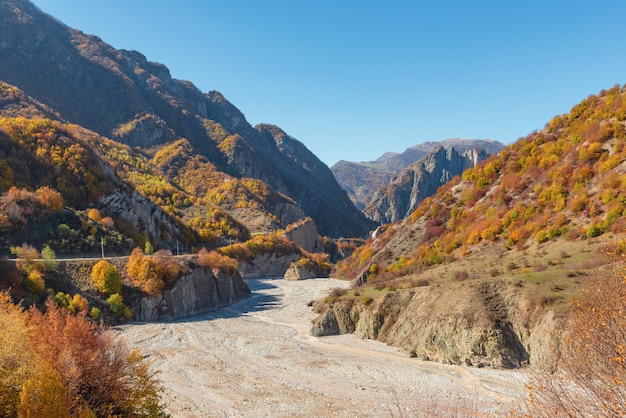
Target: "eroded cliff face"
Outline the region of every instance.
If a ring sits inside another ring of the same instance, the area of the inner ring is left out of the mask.
[[[323,308],[311,331],[311,335],[320,336],[353,333],[363,338],[375,339],[405,350],[410,356],[444,363],[507,368],[544,364],[550,360],[550,339],[560,323],[549,310],[543,310],[523,297],[518,283],[508,280],[477,283],[456,283],[445,287],[436,285],[386,293],[376,298],[337,299],[332,306]]]
[[[173,288],[153,297],[143,296],[132,307],[136,321],[152,321],[180,319],[212,311],[231,304],[236,301],[251,296],[251,291],[239,273],[232,276],[218,270],[206,268],[198,268],[181,277],[176,283]]]

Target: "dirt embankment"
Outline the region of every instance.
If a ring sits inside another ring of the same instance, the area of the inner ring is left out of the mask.
[[[512,280],[493,280],[491,281],[455,283],[422,287],[386,293],[375,298],[339,298],[330,307],[318,305],[321,314],[311,330],[312,335],[331,335],[353,333],[359,337],[374,339],[400,348],[415,357],[444,363],[503,368],[518,368],[529,364],[538,365],[550,359],[550,339],[558,325],[552,312],[529,302],[521,288],[521,284]]]

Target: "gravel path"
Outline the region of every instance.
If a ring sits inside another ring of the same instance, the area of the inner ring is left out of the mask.
[[[135,324],[118,328],[130,346],[140,348],[151,360],[165,388],[163,396],[168,411],[174,417],[339,417],[490,416],[504,414],[524,398],[527,376],[524,372],[481,369],[444,365],[412,359],[398,350],[374,341],[360,339],[351,335],[318,338],[307,335],[315,315],[307,304],[336,287],[345,287],[347,283],[332,279],[319,279],[293,282],[280,279],[250,279],[249,284],[253,292],[252,297],[225,309],[178,322]]]

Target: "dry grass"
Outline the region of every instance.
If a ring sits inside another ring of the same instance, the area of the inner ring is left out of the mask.
[[[542,307],[550,307],[558,315],[563,314],[569,307],[573,297],[598,268],[608,261],[603,254],[606,247],[624,238],[624,234],[586,240],[570,241],[562,239],[532,246],[522,251],[511,249],[507,250],[502,244],[493,243],[476,246],[463,257],[458,257],[452,262],[433,266],[420,272],[396,279],[391,282],[377,279],[359,288],[357,296],[352,289],[336,299],[360,299],[371,300],[383,294],[404,289],[436,285],[446,286],[453,283],[469,281],[473,282],[490,281],[496,279],[516,281],[526,297]]]

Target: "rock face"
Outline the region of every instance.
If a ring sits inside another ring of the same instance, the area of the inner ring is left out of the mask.
[[[502,280],[483,283],[460,283],[445,290],[439,286],[430,286],[389,293],[374,300],[338,300],[329,308],[323,311],[311,330],[311,335],[320,336],[353,333],[363,338],[375,339],[403,349],[411,356],[444,363],[505,368],[513,368],[531,364],[541,364],[549,361],[550,347],[549,341],[558,326],[552,312],[534,309],[521,297],[516,284],[511,281]]]
[[[451,180],[454,176],[459,175],[466,169],[475,165],[489,156],[483,149],[472,149],[460,155],[454,148],[447,149],[439,147],[420,160],[408,166],[393,179],[388,186],[376,192],[364,212],[370,219],[384,224],[398,221],[411,214],[425,198],[434,195],[439,187]]]
[[[331,167],[332,172],[341,187],[347,192],[349,197],[359,210],[364,210],[377,191],[387,186],[394,177],[409,165],[419,160],[441,146],[447,149],[453,148],[462,154],[474,148],[482,148],[489,154],[496,154],[505,147],[499,141],[455,138],[436,142],[432,141],[421,143],[407,149],[401,153],[387,152],[374,161],[370,162],[362,162],[340,161]]]
[[[162,209],[147,199],[136,191],[125,187],[118,189],[114,192],[102,198],[100,202],[101,206],[106,208],[106,213],[111,216],[131,222],[137,230],[148,235],[153,243],[157,242],[164,247],[171,247],[172,243],[164,242],[162,236],[162,231],[168,231],[174,236],[180,234],[180,229]]]
[[[136,321],[148,321],[171,320],[179,319],[212,311],[231,304],[236,301],[250,296],[251,291],[240,275],[230,276],[223,272],[206,268],[199,268],[194,270],[189,274],[181,277],[172,289],[164,291],[161,295],[153,297],[143,297],[132,307]]]
[[[244,277],[263,277],[284,276],[287,271],[293,262],[298,261],[301,257],[301,253],[295,253],[289,254],[284,254],[264,253],[257,255],[251,262],[240,262],[238,269],[243,276]]]
[[[284,233],[284,236],[301,247],[306,251],[312,253],[320,253],[324,252],[324,248],[315,224],[310,218],[297,222],[296,224],[292,224],[290,229]]]

